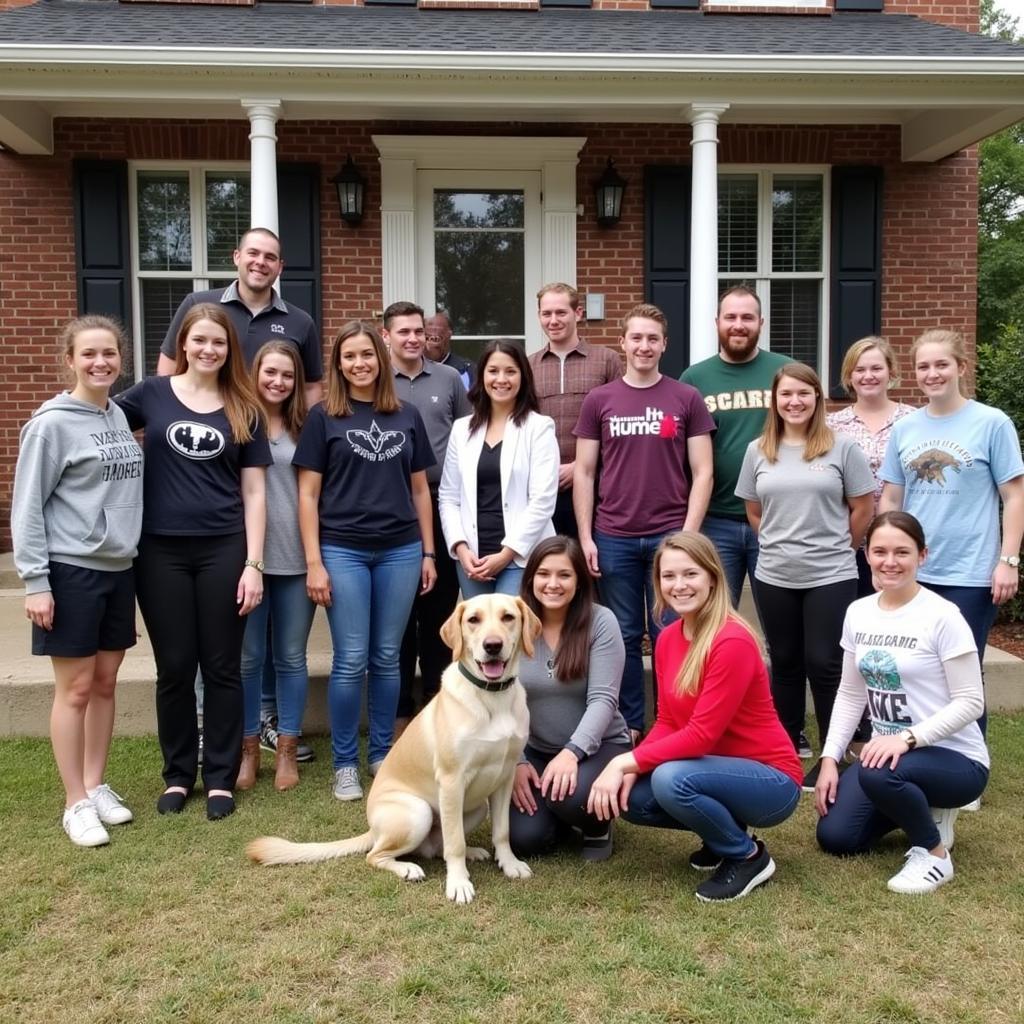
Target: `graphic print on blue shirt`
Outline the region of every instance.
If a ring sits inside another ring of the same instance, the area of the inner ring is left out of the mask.
[[[167,442],[175,451],[189,459],[204,460],[216,457],[225,449],[225,438],[222,432],[212,426],[192,421],[178,420],[168,426],[166,433]]]
[[[369,430],[354,428],[346,431],[346,437],[356,454],[371,462],[383,462],[401,455],[406,436],[403,431],[394,429],[382,430],[374,419]]]

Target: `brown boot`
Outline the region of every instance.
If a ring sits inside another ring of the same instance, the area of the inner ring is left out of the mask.
[[[299,777],[296,758],[298,743],[298,736],[285,736],[279,734],[276,753],[276,765],[274,785],[277,791],[286,791],[297,785],[299,781]]]
[[[260,745],[259,736],[243,737],[241,763],[235,786],[235,790],[248,790],[253,788],[256,782],[260,761]]]

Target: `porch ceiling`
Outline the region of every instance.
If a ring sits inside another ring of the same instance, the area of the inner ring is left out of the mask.
[[[50,0],[0,14],[0,144],[21,153],[52,153],[52,118],[57,116],[242,118],[241,97],[280,100],[282,119],[658,123],[687,121],[691,103],[727,103],[723,123],[888,123],[902,125],[904,160],[936,160],[1024,117],[1024,48],[904,16],[860,14],[809,17],[704,15],[697,12],[550,10],[529,12],[432,10],[263,4],[254,8],[190,5],[122,5],[113,0]]]

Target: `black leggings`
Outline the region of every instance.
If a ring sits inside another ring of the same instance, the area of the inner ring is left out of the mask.
[[[857,580],[853,579],[822,586],[803,589],[783,588],[755,579],[754,585],[771,660],[772,695],[780,721],[795,745],[804,726],[806,684],[809,679],[821,743],[827,735],[832,710],[842,671],[842,651],[840,642],[846,610],[857,594]]]
[[[628,744],[616,744],[606,742],[592,755],[579,764],[575,794],[560,802],[541,797],[539,791],[535,791],[537,809],[532,816],[518,810],[513,803],[510,809],[510,843],[517,856],[526,857],[552,852],[557,845],[560,832],[569,827],[579,828],[585,836],[600,836],[607,832],[608,824],[587,813],[586,807],[591,787],[598,776],[612,758],[631,749]],[[540,776],[553,755],[542,753],[528,746],[523,754]]]
[[[197,711],[194,686],[197,667],[201,668],[205,687],[203,779],[206,789],[233,789],[239,768],[243,726],[243,704],[239,662],[246,618],[239,616],[236,593],[246,554],[245,533],[223,536],[160,536],[143,534],[136,563],[137,598],[151,641],[157,668],[156,701],[158,735],[164,762],[163,775],[165,785],[192,788],[197,776],[198,747]]]

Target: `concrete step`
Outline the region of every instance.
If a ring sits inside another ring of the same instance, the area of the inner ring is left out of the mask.
[[[6,652],[0,660],[0,736],[46,736],[53,693],[53,680],[49,659],[30,655],[30,630],[23,609],[23,589],[17,584],[0,590],[0,651]],[[138,645],[128,652],[119,674],[115,730],[117,735],[141,735],[155,733],[154,683],[155,675],[150,643],[140,614],[136,619],[141,633]],[[329,732],[326,699],[326,683],[331,661],[331,642],[324,612],[317,610],[308,650],[311,679],[303,731],[310,734]],[[1024,660],[989,646],[985,660],[987,698],[990,710],[1018,711],[1024,708]],[[757,622],[748,592],[740,608],[750,621]],[[0,575],[6,558],[10,573],[10,554],[0,557]]]

